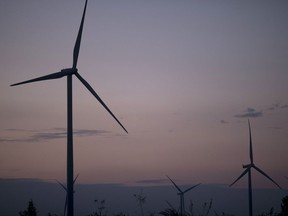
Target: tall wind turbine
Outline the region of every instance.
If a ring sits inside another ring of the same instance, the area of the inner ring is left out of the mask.
[[[278,187],[281,189],[281,187],[270,177],[263,171],[254,164],[253,157],[252,140],[251,131],[250,122],[248,119],[249,133],[249,139],[250,143],[249,147],[250,155],[250,164],[244,165],[241,166],[245,169],[241,175],[231,184],[228,186],[230,187],[236,183],[239,180],[247,173],[248,173],[248,187],[249,205],[249,216],[251,216],[253,215],[253,211],[252,194],[252,184],[251,169],[253,168],[261,174],[267,178],[271,181]]]
[[[78,73],[77,64],[79,53],[84,22],[87,4],[87,0],[86,0],[82,17],[81,22],[76,41],[74,46],[73,57],[73,63],[72,68],[63,69],[59,72],[54,73],[25,81],[10,85],[13,86],[29,83],[54,79],[58,79],[67,76],[67,210],[68,216],[74,216],[74,210],[73,187],[73,139],[72,108],[72,76],[75,75],[82,83],[109,113],[117,122],[124,130],[127,134],[128,132],[124,127],[102,100],[95,91],[85,79]]]
[[[200,183],[191,187],[190,187],[187,189],[183,191],[178,186],[168,175],[167,177],[173,184],[179,192],[176,194],[180,196],[180,216],[182,216],[184,211],[185,214],[185,206],[184,197],[185,193],[186,193],[196,187],[200,185]]]

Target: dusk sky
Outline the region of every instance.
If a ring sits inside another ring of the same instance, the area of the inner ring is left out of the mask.
[[[249,163],[248,117],[251,123],[255,164],[262,169],[284,188],[288,188],[288,181],[283,177],[288,175],[288,96],[288,1],[182,1],[162,0],[134,1],[130,0],[116,1],[95,1],[89,0],[78,63],[78,71],[91,85],[130,133],[125,133],[109,114],[74,76],[73,83],[74,151],[74,174],[80,173],[78,183],[118,183],[130,185],[147,182],[162,183],[166,174],[181,184],[230,184],[242,173],[242,164]],[[72,66],[72,55],[85,0],[62,1],[54,0],[45,1],[0,1],[0,102],[0,178],[35,178],[44,180],[55,179],[66,182],[66,78],[10,87],[14,83],[56,72]],[[254,187],[276,188],[273,183],[253,171]],[[247,176],[234,186],[247,187]]]

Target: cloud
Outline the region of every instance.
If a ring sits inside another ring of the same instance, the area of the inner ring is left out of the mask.
[[[44,131],[46,132],[40,131],[31,130],[19,129],[6,129],[6,131],[17,132],[25,132],[29,135],[24,136],[20,138],[12,138],[2,137],[0,138],[0,142],[35,142],[51,140],[58,139],[66,138],[67,137],[67,133],[66,128],[54,128],[50,129]],[[77,129],[76,129],[73,130],[73,135],[77,137],[83,137],[101,135],[110,133],[110,131],[100,130]]]
[[[219,122],[222,124],[226,124],[230,122],[223,120],[222,120]]]
[[[288,104],[283,104],[283,105],[279,103],[274,103],[276,104],[273,104],[266,110],[273,111],[280,109],[287,109],[288,108]]]
[[[285,127],[275,126],[270,126],[272,127],[267,127],[269,128],[277,130],[281,130],[285,129]]]
[[[17,139],[3,138],[0,138],[0,142],[16,142],[19,140]]]
[[[97,135],[110,133],[109,131],[103,130],[95,130],[81,129],[77,129],[75,130],[74,131],[74,135],[79,136],[92,136]]]
[[[272,104],[267,110],[273,111],[279,108],[279,104],[277,102],[276,104]]]
[[[243,113],[234,115],[234,117],[241,118],[254,118],[263,116],[263,112],[262,111],[258,111],[253,108],[248,107]]]
[[[41,183],[43,182],[44,184],[44,181],[40,179],[36,178],[0,178],[0,182],[3,183],[7,182],[12,183],[22,182],[23,184],[23,182],[32,183]]]
[[[9,128],[11,129],[5,129],[5,131],[16,132],[37,132],[37,130],[33,130],[23,129],[15,129]]]
[[[53,132],[37,133],[32,136],[37,140],[46,140],[57,139],[66,138],[67,136],[67,132],[65,128],[55,128],[51,130],[55,130]],[[98,135],[106,133],[110,133],[108,131],[100,130],[94,130],[80,129],[76,129],[73,131],[73,135],[76,136],[81,137]]]
[[[168,180],[166,179],[147,179],[145,180],[141,180],[135,182],[138,184],[163,184],[168,182]]]

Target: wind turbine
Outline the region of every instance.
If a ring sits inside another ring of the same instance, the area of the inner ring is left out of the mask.
[[[57,181],[58,184],[65,190],[66,194],[65,200],[64,211],[64,216],[66,216],[67,202],[67,187],[56,179],[54,180]],[[74,185],[79,175],[78,173],[73,182],[73,186]],[[72,192],[75,193],[75,191]]]
[[[186,193],[196,187],[200,185],[200,183],[191,187],[190,187],[184,191],[182,191],[174,181],[168,176],[166,176],[173,184],[179,192],[176,194],[180,196],[180,216],[182,216],[184,211],[185,214],[185,206],[184,197],[185,193]]]
[[[251,169],[253,168],[261,174],[267,178],[271,181],[278,187],[281,189],[281,187],[270,177],[263,171],[254,164],[253,156],[252,141],[251,131],[250,122],[248,118],[249,134],[249,139],[250,143],[249,147],[250,155],[250,164],[244,165],[241,166],[245,169],[241,175],[231,184],[228,186],[230,187],[236,183],[239,180],[247,173],[248,173],[248,187],[249,205],[249,216],[251,216],[253,215],[253,211],[252,194],[252,184]]]
[[[67,76],[67,210],[68,216],[74,216],[74,209],[73,186],[73,131],[72,116],[73,118],[72,109],[72,76],[75,75],[82,83],[109,113],[117,122],[124,130],[127,134],[129,132],[125,128],[110,110],[86,80],[78,73],[77,64],[79,53],[84,22],[87,4],[87,0],[86,0],[82,17],[81,22],[76,41],[74,46],[73,55],[73,61],[72,68],[63,69],[59,72],[54,73],[36,78],[10,85],[13,86],[29,83],[54,79],[58,79]]]

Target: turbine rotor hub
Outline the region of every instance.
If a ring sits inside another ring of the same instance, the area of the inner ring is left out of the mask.
[[[246,165],[242,165],[243,168],[249,168],[253,165],[252,164],[248,164]]]
[[[65,68],[67,69],[63,69],[60,71],[66,74],[64,75],[72,75],[76,73],[77,73],[78,69],[76,68]]]

